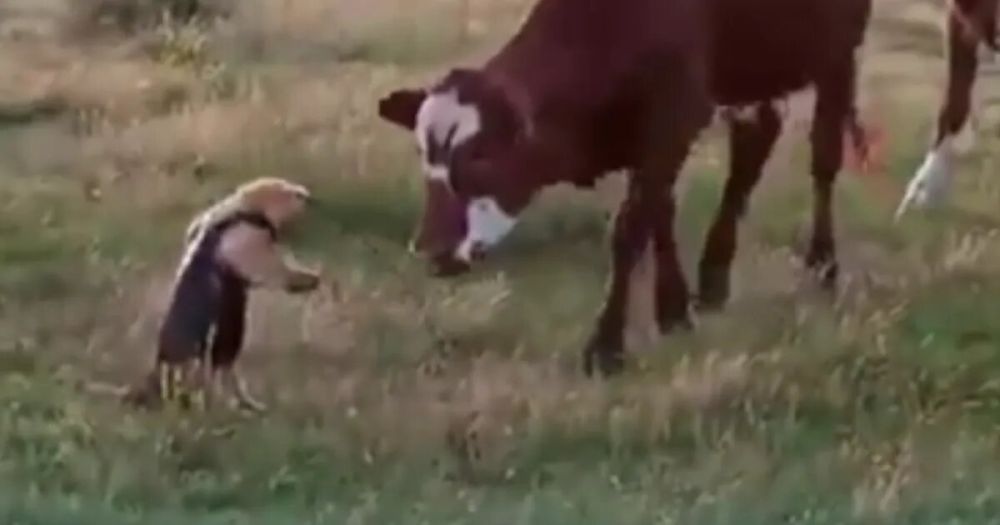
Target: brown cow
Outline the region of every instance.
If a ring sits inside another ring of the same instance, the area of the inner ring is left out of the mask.
[[[745,118],[732,120],[730,177],[700,265],[700,301],[706,307],[720,307],[729,295],[729,270],[736,249],[737,225],[782,125],[775,101],[813,85],[818,93],[812,137],[815,192],[814,232],[806,263],[833,287],[837,272],[832,225],[832,188],[841,165],[844,133],[854,113],[855,51],[863,41],[871,0],[540,0],[514,38],[480,69],[454,69],[431,89],[399,90],[379,101],[382,118],[413,131],[420,147],[427,186],[426,210],[414,247],[428,255],[440,275],[457,275],[502,239],[514,226],[516,217],[542,188],[564,182],[590,188],[604,174],[623,169],[629,170],[629,191],[616,219],[613,238],[613,272],[609,294],[584,357],[586,372],[616,373],[624,366],[623,335],[630,273],[648,247],[656,257],[655,309],[661,330],[689,326],[689,293],[678,262],[673,229],[675,208],[673,185],[693,144],[717,107],[740,107]]]
[[[896,214],[897,220],[910,208],[921,208],[939,205],[947,199],[952,179],[952,166],[955,154],[955,140],[967,123],[970,115],[972,94],[979,64],[978,51],[982,45],[992,52],[998,51],[997,36],[997,20],[999,0],[953,0],[949,7],[946,35],[948,69],[946,93],[939,112],[934,139],[924,161],[910,182]]]

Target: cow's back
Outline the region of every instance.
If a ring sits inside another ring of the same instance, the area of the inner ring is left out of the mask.
[[[684,54],[705,54],[710,61],[712,92],[720,104],[736,104],[777,97],[807,87],[830,62],[829,57],[861,44],[870,12],[871,0],[540,0],[516,35],[484,68],[489,75],[516,86],[531,99],[532,111],[578,114],[603,104],[619,102],[637,82],[634,75],[648,73],[650,57]]]
[[[681,60],[706,62],[712,98],[719,104],[736,104],[776,98],[806,87],[833,53],[852,49],[863,37],[871,0],[539,0],[516,35],[482,68],[486,75],[506,88],[520,109],[529,113],[535,125],[560,136],[554,140],[581,157],[579,164],[591,167],[581,177],[585,179],[603,171],[621,168],[634,158],[640,121],[648,111],[649,86],[662,86],[663,79],[677,72],[670,68]]]
[[[717,100],[723,104],[739,104],[780,96],[806,87],[831,64],[831,60],[861,44],[870,11],[870,0],[712,0],[715,7],[712,14],[712,89]]]
[[[697,28],[704,22],[703,0],[540,0],[516,35],[484,68],[489,75],[515,85],[530,96],[535,106],[549,106],[572,113],[617,100],[635,84],[636,76],[647,73],[649,64],[663,57],[700,52],[706,32]]]

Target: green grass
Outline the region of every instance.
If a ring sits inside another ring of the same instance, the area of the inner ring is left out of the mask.
[[[879,70],[893,70],[882,53],[919,40],[911,58],[926,67],[941,67],[922,26],[904,19],[879,23],[865,90],[892,133],[886,173],[862,177],[845,172],[837,192],[837,230],[845,282],[835,300],[815,291],[796,261],[811,208],[805,133],[791,130],[791,155],[773,162],[753,201],[734,270],[735,298],[725,312],[699,317],[697,331],[671,335],[636,355],[627,375],[605,383],[583,379],[578,359],[604,295],[608,266],[608,211],[593,194],[561,189],[542,196],[501,249],[474,274],[455,281],[433,280],[406,248],[422,206],[421,182],[407,137],[371,116],[373,97],[389,88],[425,80],[446,65],[502,40],[524,4],[497,0],[478,4],[479,16],[497,23],[458,48],[454,31],[436,31],[453,5],[421,8],[406,20],[374,6],[355,33],[318,33],[311,17],[288,17],[258,55],[231,50],[261,26],[208,35],[207,57],[225,63],[240,85],[222,98],[190,96],[186,108],[149,111],[161,91],[139,92],[134,114],[106,104],[107,121],[82,136],[50,115],[4,125],[0,138],[0,350],[0,524],[390,524],[943,524],[1000,523],[1000,479],[995,436],[999,422],[1000,252],[996,244],[996,147],[987,136],[963,165],[954,209],[890,222],[901,186],[920,159],[931,111],[931,95],[900,96]],[[288,238],[299,258],[321,267],[328,284],[310,298],[264,292],[255,298],[245,366],[253,390],[272,407],[266,415],[137,413],[81,386],[96,382],[129,383],[145,370],[185,226],[190,216],[239,182],[257,174],[280,174],[309,184],[321,202]],[[682,259],[690,281],[723,184],[723,144],[712,136],[705,154],[692,161],[678,222]],[[95,49],[91,67],[130,66],[160,71],[147,57]],[[54,136],[74,148],[54,164],[30,153]],[[171,70],[201,94],[213,80],[183,69]],[[198,116],[224,106],[227,118],[172,122],[179,110]],[[188,159],[201,156],[206,167],[195,173]],[[218,140],[184,141],[213,133]]]

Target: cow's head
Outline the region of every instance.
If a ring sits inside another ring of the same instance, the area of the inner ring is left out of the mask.
[[[454,70],[431,89],[395,91],[380,101],[379,110],[381,118],[415,132],[427,188],[424,215],[412,247],[430,258],[438,275],[456,275],[468,270],[471,263],[501,241],[514,227],[517,215],[526,207],[536,187],[525,179],[525,143],[527,133],[525,123],[504,92],[478,71]]]

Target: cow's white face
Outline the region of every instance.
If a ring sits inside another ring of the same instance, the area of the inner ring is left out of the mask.
[[[415,134],[426,184],[426,202],[424,216],[415,244],[416,249],[429,255],[436,265],[438,274],[450,275],[464,272],[473,261],[483,256],[506,237],[516,224],[516,216],[528,203],[528,193],[514,174],[517,170],[515,137],[518,127],[510,109],[475,73],[452,74],[438,87],[428,92],[400,91],[383,100],[381,108],[382,117],[411,129]]]
[[[472,103],[463,104],[458,99],[457,88],[443,93],[432,94],[425,99],[418,112],[415,133],[422,157],[424,171],[428,178],[448,183],[449,173],[448,161],[451,151],[467,142],[482,130],[482,116],[480,110]]]
[[[473,103],[463,103],[459,100],[458,91],[455,87],[448,91],[430,94],[424,102],[418,112],[415,132],[422,159],[423,169],[429,185],[442,185],[446,191],[435,193],[445,199],[460,200],[464,208],[464,234],[450,254],[461,263],[468,264],[501,241],[514,227],[516,220],[501,207],[494,196],[461,194],[456,188],[463,188],[463,184],[453,184],[452,169],[461,170],[461,166],[455,153],[476,139],[482,130],[483,117],[479,108]],[[428,205],[445,205],[440,203]]]

